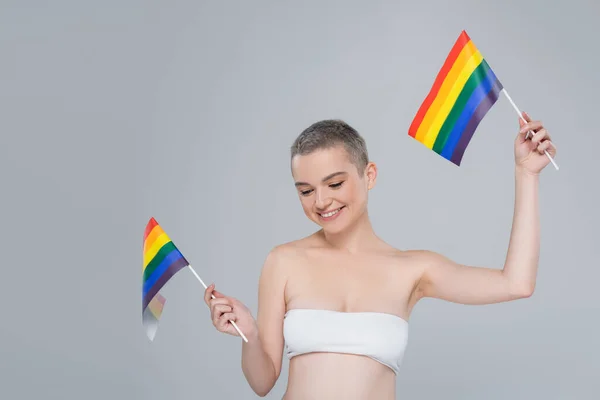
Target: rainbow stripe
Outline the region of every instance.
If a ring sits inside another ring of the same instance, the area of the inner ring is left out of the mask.
[[[144,323],[152,324],[153,319],[157,321],[161,315],[165,300],[159,293],[160,289],[165,285],[170,278],[183,268],[189,265],[188,262],[154,218],[151,218],[147,225],[144,233],[143,254],[143,261],[142,310]],[[151,329],[151,325],[146,325],[147,329]],[[150,331],[148,333],[150,337]]]
[[[503,87],[466,32],[463,30],[452,48],[436,78],[432,87],[413,120],[409,129],[409,135],[443,157],[460,166],[463,155],[478,125],[497,100]]]

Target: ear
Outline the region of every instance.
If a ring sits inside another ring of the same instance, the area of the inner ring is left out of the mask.
[[[367,188],[368,190],[372,189],[375,185],[377,176],[377,167],[375,163],[373,162],[369,162],[366,167],[365,170],[365,178],[367,182]]]

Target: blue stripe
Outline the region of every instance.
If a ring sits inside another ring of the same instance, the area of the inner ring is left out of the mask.
[[[168,268],[172,263],[181,258],[183,258],[183,256],[176,247],[169,253],[157,267],[144,283],[143,288],[143,295],[146,295],[149,290],[160,277]]]
[[[474,90],[466,104],[461,114],[448,137],[444,147],[440,155],[449,160],[450,159],[461,136],[470,119],[480,103],[488,94],[497,78],[490,67],[485,78]]]

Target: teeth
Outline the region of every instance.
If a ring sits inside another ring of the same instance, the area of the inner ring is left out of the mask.
[[[332,216],[336,214],[341,209],[336,209],[338,210],[335,210],[331,212],[324,214],[322,214],[322,216],[327,218]]]

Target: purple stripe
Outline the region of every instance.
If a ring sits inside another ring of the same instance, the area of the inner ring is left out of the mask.
[[[465,151],[478,125],[497,100],[502,89],[502,85],[499,80],[496,79],[490,91],[475,110],[464,131],[459,140],[450,160],[452,162],[459,166]]]
[[[143,310],[146,308],[150,301],[166,283],[170,278],[180,270],[188,265],[188,261],[184,258],[180,258],[172,263],[169,267],[143,297]]]

